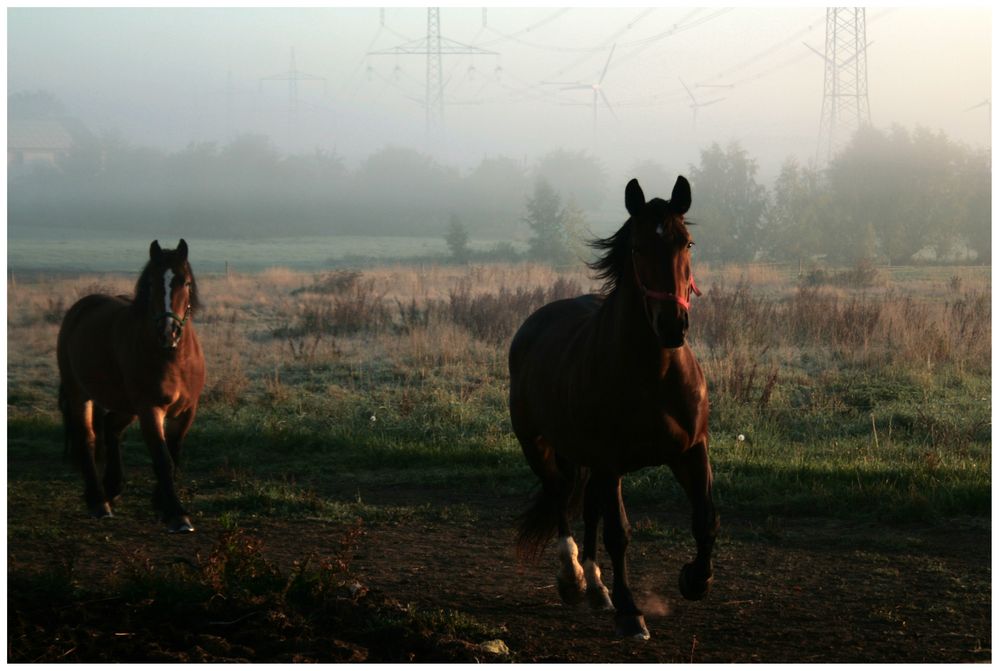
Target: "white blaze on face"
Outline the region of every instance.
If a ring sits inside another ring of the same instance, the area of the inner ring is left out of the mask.
[[[168,314],[172,311],[171,300],[171,286],[174,276],[173,270],[167,269],[164,274],[164,301],[165,305],[164,314]]]
[[[166,269],[163,276],[164,288],[164,315],[160,322],[161,324],[161,334],[164,344],[168,343],[172,346],[174,345],[173,336],[173,320],[168,317],[172,312],[171,297],[171,284],[173,280],[174,274],[172,270]]]

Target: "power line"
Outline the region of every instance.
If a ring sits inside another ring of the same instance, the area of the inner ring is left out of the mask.
[[[619,58],[615,63],[614,68],[618,68],[624,63],[631,60],[653,45],[665,39],[702,25],[718,18],[732,11],[732,8],[723,8],[708,15],[695,20],[694,18],[704,10],[696,9],[683,17],[669,29],[648,37],[626,42],[618,43],[619,48],[626,49],[637,47],[637,49]],[[559,76],[588,58],[584,57],[558,71],[555,76]],[[633,22],[627,25],[625,29],[620,30],[605,41],[601,46],[605,47],[614,37],[618,36],[631,27]]]
[[[529,32],[558,18],[571,10],[568,8],[563,8],[537,22],[511,34],[502,33],[491,26],[485,26],[489,31],[495,33],[501,37],[482,43],[483,46],[488,46],[505,41],[513,41],[528,46],[532,46],[539,48],[547,49],[548,47],[541,45],[533,45],[524,41],[519,39],[519,35]]]

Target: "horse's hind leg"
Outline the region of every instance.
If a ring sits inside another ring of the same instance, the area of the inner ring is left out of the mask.
[[[89,400],[80,401],[67,392],[61,400],[63,404],[63,413],[72,459],[80,469],[84,479],[84,498],[88,510],[93,517],[99,518],[112,517],[111,508],[99,477],[96,460],[96,435],[94,429],[94,411],[93,402]]]
[[[609,593],[601,578],[601,570],[596,560],[597,554],[597,528],[600,516],[600,493],[598,487],[591,478],[585,485],[583,504],[584,535],[582,564],[586,583],[586,598],[591,608],[596,610],[613,609]]]
[[[578,548],[570,532],[559,530],[558,556],[560,567],[556,577],[556,583],[561,600],[568,605],[576,605],[582,601],[586,593],[586,585],[583,567],[578,560]]]
[[[542,487],[531,507],[522,515],[518,539],[518,551],[525,557],[537,557],[555,531],[558,536],[557,553],[560,567],[556,577],[557,590],[563,602],[570,605],[578,604],[585,595],[585,581],[582,568],[578,561],[578,548],[571,534],[569,522],[569,503],[574,479],[571,467],[564,463],[561,468],[552,445],[541,435],[530,437],[530,432],[524,431],[517,412],[512,412],[514,429],[529,464],[540,480]]]
[[[612,601],[615,608],[615,626],[617,635],[647,640],[650,636],[644,621],[644,616],[635,603],[629,586],[627,565],[625,555],[630,538],[629,524],[621,496],[621,476],[604,476],[594,486],[599,488],[600,505],[604,515],[604,542],[613,563],[613,586]]]
[[[103,483],[105,493],[109,502],[114,503],[120,496],[123,490],[124,480],[122,453],[121,447],[122,435],[129,424],[134,420],[136,416],[109,410],[104,416],[103,425],[103,434],[106,462]]]
[[[705,443],[699,443],[683,454],[670,465],[678,481],[684,489],[693,506],[692,524],[694,537],[697,545],[697,554],[694,561],[684,566],[679,577],[679,585],[682,595],[689,600],[700,600],[706,595],[710,588],[713,577],[711,556],[719,525],[719,521],[714,505],[712,493],[713,478]]]
[[[569,521],[569,506],[575,479],[572,466],[559,461],[551,447],[543,437],[538,437],[539,446],[543,447],[549,456],[547,460],[548,469],[543,485],[550,493],[557,505],[557,529],[559,540],[557,550],[560,567],[556,577],[556,583],[561,600],[568,605],[576,605],[582,601],[585,595],[586,585],[583,569],[578,560],[578,548],[572,536]]]

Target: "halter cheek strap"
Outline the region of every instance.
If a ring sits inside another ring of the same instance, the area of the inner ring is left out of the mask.
[[[692,273],[690,279],[689,290],[686,297],[681,296],[670,292],[664,292],[648,289],[642,282],[637,270],[637,266],[633,262],[633,268],[636,282],[639,288],[646,297],[654,300],[669,301],[675,302],[688,311],[690,310],[689,295],[691,292],[697,296],[703,295],[695,283]]]

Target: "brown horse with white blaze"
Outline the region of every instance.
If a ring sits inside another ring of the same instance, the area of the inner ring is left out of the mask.
[[[153,506],[171,533],[195,530],[175,491],[175,477],[183,440],[194,419],[205,380],[204,357],[191,318],[199,306],[197,287],[188,259],[188,245],[182,238],[175,250],[163,250],[156,240],[150,245],[149,260],[137,281],[134,297],[93,294],[80,299],[66,313],[58,335],[57,356],[60,379],[59,397],[69,454],[84,476],[86,507],[95,518],[112,517],[112,507],[122,492],[124,485],[121,442],[123,432],[137,417],[151,456],[157,483],[153,496]],[[98,473],[99,453],[105,454],[103,475]]]
[[[591,266],[605,282],[603,293],[552,302],[530,316],[515,335],[509,352],[511,417],[513,429],[541,487],[531,507],[521,517],[517,549],[524,557],[536,557],[556,531],[559,537],[557,586],[564,603],[577,603],[585,599],[595,608],[614,608],[617,635],[650,638],[644,619],[630,591],[625,553],[631,534],[621,495],[622,475],[649,466],[668,464],[692,503],[697,556],[680,571],[679,587],[685,599],[698,600],[707,594],[713,577],[711,555],[719,524],[712,497],[712,473],[708,458],[708,394],[701,368],[686,342],[690,294],[699,294],[691,272],[690,250],[693,244],[683,217],[692,203],[689,182],[682,176],[677,179],[670,201],[655,198],[648,203],[636,179],[628,183],[624,196],[629,218],[615,234],[592,244],[604,254]],[[603,539],[613,565],[613,589],[609,595],[596,562],[598,521],[603,517]],[[570,517],[581,503],[585,530],[581,564],[570,528]]]

